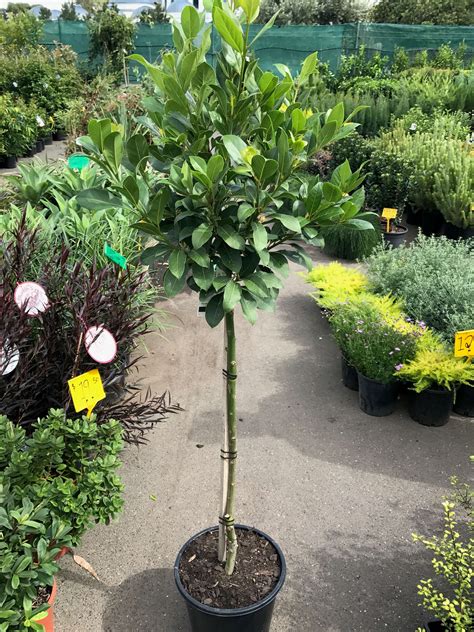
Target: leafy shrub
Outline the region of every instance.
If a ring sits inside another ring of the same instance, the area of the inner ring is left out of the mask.
[[[152,8],[148,7],[142,11],[139,16],[139,22],[144,24],[153,25],[159,23],[165,23],[169,22],[169,17],[161,2],[157,2],[155,1]]]
[[[7,12],[5,18],[0,20],[0,46],[13,50],[17,49],[32,48],[38,44],[42,33],[42,22],[29,12],[21,11],[15,13]]]
[[[110,262],[103,267],[80,259],[74,259],[57,236],[39,235],[26,230],[24,219],[11,236],[0,241],[2,255],[0,273],[0,330],[8,332],[9,347],[18,349],[20,358],[17,368],[11,373],[0,377],[0,396],[3,411],[13,422],[28,426],[53,407],[62,407],[74,418],[66,381],[73,375],[96,368],[81,342],[85,328],[91,324],[102,324],[113,333],[120,353],[112,363],[101,367],[101,375],[108,397],[96,407],[99,422],[112,417],[120,420],[124,426],[126,439],[135,438],[155,417],[158,422],[167,409],[166,398],[154,397],[144,404],[134,396],[133,383],[127,388],[125,401],[117,401],[117,397],[123,393],[126,372],[137,360],[130,361],[129,355],[136,346],[140,337],[148,328],[156,294],[144,269],[130,264],[125,272]],[[38,280],[45,289],[51,306],[43,313],[33,318],[17,307],[13,299],[14,288],[23,280]]]
[[[454,493],[443,501],[443,518],[444,526],[442,534],[429,537],[413,533],[413,540],[423,544],[431,556],[431,561],[437,582],[437,587],[431,578],[421,580],[418,586],[418,593],[422,600],[423,607],[430,612],[443,623],[446,628],[455,632],[464,632],[472,629],[474,622],[474,605],[472,587],[474,575],[474,495],[471,487],[467,484],[461,484],[456,477],[452,477],[451,482],[454,487]]]
[[[50,593],[58,567],[55,559],[63,546],[69,546],[71,542],[69,535],[70,528],[67,523],[61,521],[52,513],[46,501],[40,501],[33,490],[11,485],[7,482],[2,482],[4,475],[0,473],[0,558],[2,562],[0,569],[0,611],[2,615],[2,630],[11,630],[43,632],[41,621],[45,617],[48,606],[45,602]],[[0,454],[5,454],[11,443],[13,437],[9,433],[0,447]]]
[[[105,5],[100,9],[92,14],[87,22],[89,33],[90,43],[89,54],[91,61],[102,59],[107,72],[119,73],[124,70],[125,58],[133,49],[133,39],[135,31],[135,27],[132,21],[124,15],[120,14],[116,5],[113,4],[109,7]]]
[[[0,154],[19,157],[25,154],[34,144],[39,135],[39,129],[36,116],[39,116],[39,111],[34,103],[27,104],[21,99],[14,99],[10,94],[0,95],[0,110],[2,113],[0,120]]]
[[[33,433],[29,437],[24,428],[17,427],[4,416],[0,416],[0,440],[2,447],[0,454],[0,485],[8,485],[13,492],[23,493],[48,507],[49,511],[61,522],[70,526],[69,535],[73,545],[77,545],[82,535],[95,523],[107,523],[121,511],[123,504],[123,486],[116,472],[121,464],[118,457],[122,449],[122,428],[118,422],[110,420],[98,425],[94,416],[89,419],[85,416],[75,420],[68,419],[63,410],[50,410],[46,417],[35,422],[31,429]]]
[[[415,356],[417,340],[419,333],[411,330],[393,326],[372,300],[366,300],[362,295],[361,300],[349,300],[336,306],[330,318],[331,327],[335,337],[347,361],[366,377],[385,383],[393,381],[397,366],[403,365]]]
[[[310,271],[305,277],[306,281],[314,286],[316,290],[312,295],[320,307],[324,309],[332,310],[336,305],[364,292],[368,286],[368,281],[366,275],[354,268],[348,268],[337,262],[332,262],[331,264],[317,266]]]
[[[458,0],[454,3],[450,0],[438,0],[435,3],[430,0],[381,0],[374,7],[371,13],[371,17],[372,21],[386,23],[417,24],[454,24],[469,25],[474,22],[474,11],[471,0]]]
[[[440,345],[438,349],[418,349],[414,358],[407,363],[397,369],[398,377],[411,383],[414,389],[418,393],[428,388],[442,388],[448,390],[454,390],[459,384],[474,384],[474,366],[469,359],[455,358],[451,350]]]
[[[263,0],[260,9],[260,13],[257,19],[258,22],[266,23],[279,11],[278,15],[275,24],[341,24],[351,22],[359,21],[366,12],[365,2],[358,0]]]
[[[72,2],[65,2],[62,4],[59,19],[66,21],[74,21],[78,20],[78,17],[75,8],[76,5]]]
[[[381,243],[382,239],[379,221],[377,217],[373,222],[374,229],[361,231],[348,227],[340,226],[336,225],[322,230],[322,235],[324,239],[324,251],[332,256],[343,258],[349,260],[362,259],[370,255],[376,246]]]
[[[425,323],[441,335],[448,344],[453,344],[454,332],[470,329],[473,325],[474,303],[474,250],[472,242],[454,242],[442,237],[425,237],[421,235],[409,245],[390,250],[380,248],[368,258],[368,276],[373,290],[380,294],[392,294],[402,300],[409,316]]]

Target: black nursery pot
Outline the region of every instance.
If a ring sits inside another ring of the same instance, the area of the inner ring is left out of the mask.
[[[184,553],[192,541],[204,533],[217,530],[217,526],[206,529],[196,534],[185,543],[179,552],[174,567],[174,576],[178,590],[186,602],[192,632],[269,632],[275,600],[284,583],[286,575],[286,564],[282,551],[276,542],[266,534],[257,529],[242,525],[236,525],[237,529],[254,531],[273,545],[279,557],[281,572],[278,582],[272,591],[262,600],[245,608],[229,609],[214,608],[201,603],[190,596],[182,584],[179,573],[180,561]]]
[[[392,246],[393,248],[397,248],[404,244],[406,240],[406,235],[408,231],[408,228],[404,226],[400,226],[396,228],[398,228],[398,232],[388,232],[384,231],[382,232],[384,241],[388,244]]]
[[[44,144],[42,140],[37,140],[36,143],[36,153],[39,153],[44,150]]]
[[[5,163],[5,167],[8,169],[12,169],[16,167],[17,165],[17,157],[15,156],[7,156],[6,159]]]
[[[427,623],[424,627],[426,632],[448,632],[448,630],[440,620],[435,620],[437,621],[432,621]]]
[[[427,236],[435,235],[440,234],[444,223],[444,219],[442,215],[438,212],[422,212],[422,218],[421,225],[423,234]]]
[[[58,141],[62,141],[67,140],[67,135],[65,130],[55,130],[57,131],[53,132],[53,140]]]
[[[52,133],[44,137],[44,145],[52,145],[53,141],[53,138]]]
[[[342,380],[344,385],[351,390],[355,391],[359,391],[359,383],[357,371],[353,366],[349,364],[345,357],[341,354],[341,364]]]
[[[394,412],[397,402],[399,389],[399,385],[396,381],[385,384],[369,378],[358,372],[359,392],[359,405],[362,411],[369,415],[378,417],[390,415]]]
[[[456,413],[462,416],[470,417],[474,417],[474,386],[461,385],[457,391],[453,409]]]
[[[450,414],[452,410],[454,394],[453,391],[442,389],[426,389],[418,393],[411,390],[408,405],[408,410],[411,418],[421,424],[428,426],[444,426],[449,420]]]
[[[421,226],[422,214],[423,213],[415,211],[411,206],[407,206],[406,211],[406,222],[410,225],[417,226]]]

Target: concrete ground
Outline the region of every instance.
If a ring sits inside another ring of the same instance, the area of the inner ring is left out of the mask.
[[[52,145],[47,145],[44,150],[33,157],[23,158],[19,159],[19,163],[29,163],[37,159],[50,163],[65,158],[65,141],[53,141]],[[0,168],[0,183],[3,176],[14,175],[18,173],[18,169],[16,168],[12,169]]]
[[[474,437],[473,421],[453,416],[447,427],[426,428],[411,420],[401,402],[396,413],[383,419],[366,416],[358,409],[357,394],[342,387],[338,351],[325,322],[308,293],[309,288],[294,269],[280,297],[276,313],[260,313],[258,323],[253,328],[239,317],[237,326],[239,365],[238,399],[240,436],[237,520],[269,532],[282,545],[288,564],[287,582],[277,601],[272,632],[353,632],[412,632],[424,619],[416,589],[417,580],[430,572],[430,554],[410,541],[412,531],[430,534],[440,526],[441,496],[449,490],[448,477],[454,473],[467,478]],[[190,632],[184,607],[174,587],[172,569],[176,554],[182,543],[196,531],[216,523],[219,487],[219,454],[222,418],[222,327],[212,331],[197,313],[196,295],[184,294],[166,305],[177,318],[165,338],[153,333],[147,340],[148,354],[140,367],[144,384],[159,393],[168,388],[186,410],[152,431],[146,447],[126,449],[122,474],[127,488],[124,514],[109,527],[99,526],[87,534],[78,552],[93,565],[102,581],[98,583],[67,558],[62,561],[56,610],[56,632]]]

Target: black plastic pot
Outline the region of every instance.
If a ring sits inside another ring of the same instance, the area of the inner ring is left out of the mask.
[[[44,144],[42,140],[37,140],[36,143],[36,153],[39,153],[44,150]]]
[[[58,141],[62,141],[67,140],[67,133],[64,131],[66,130],[56,130],[53,134],[53,140]]]
[[[422,213],[418,211],[415,211],[411,206],[407,206],[406,209],[406,222],[410,225],[416,226],[420,226],[421,225],[422,217]]]
[[[444,223],[444,219],[442,215],[438,212],[422,212],[422,218],[421,225],[423,234],[427,236],[435,235],[440,234]]]
[[[245,608],[229,609],[216,608],[204,605],[189,595],[182,584],[179,574],[179,566],[181,558],[192,541],[204,533],[217,530],[217,526],[206,529],[196,534],[185,543],[178,554],[174,568],[174,576],[178,590],[186,602],[192,632],[269,632],[275,600],[284,583],[286,575],[286,566],[285,559],[281,550],[277,543],[267,535],[258,529],[242,525],[236,525],[237,529],[253,530],[273,545],[276,550],[280,560],[281,573],[278,582],[273,590],[262,600]]]
[[[355,391],[359,391],[359,383],[357,371],[353,366],[348,363],[345,357],[341,354],[341,364],[342,380],[344,385],[351,390]]]
[[[453,406],[453,410],[458,414],[462,416],[470,417],[474,417],[474,386],[461,385],[457,391],[455,401]]]
[[[427,623],[424,627],[426,632],[448,632],[448,630],[440,620],[435,620],[437,621],[432,621]]]
[[[5,163],[5,167],[8,169],[12,169],[16,167],[17,165],[17,157],[15,156],[7,156],[6,159]]]
[[[25,154],[26,157],[33,157],[35,155],[36,151],[35,152],[35,147],[30,147]]]
[[[393,248],[397,248],[401,246],[406,240],[406,235],[408,231],[408,228],[404,226],[398,226],[398,232],[388,232],[384,231],[382,232],[383,238],[386,243],[391,245]]]
[[[426,389],[419,393],[410,390],[409,396],[408,409],[411,418],[421,424],[428,426],[444,426],[449,420],[450,414],[452,410],[454,394],[453,391],[442,389]]]
[[[45,136],[43,140],[45,146],[48,145],[52,145],[53,141],[53,139],[52,134],[48,134],[50,135]]]
[[[369,378],[358,372],[359,392],[359,405],[362,411],[369,415],[380,417],[389,415],[393,413],[396,407],[399,389],[399,385],[396,381],[385,384]]]

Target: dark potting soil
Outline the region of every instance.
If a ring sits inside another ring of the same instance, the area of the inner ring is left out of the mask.
[[[224,567],[217,559],[218,531],[207,532],[192,542],[182,555],[179,568],[180,578],[187,592],[196,600],[211,607],[222,608],[239,608],[249,606],[261,600],[272,591],[278,581],[281,571],[279,557],[273,545],[253,531],[241,530],[237,529],[238,549],[234,573],[230,576],[226,575]]]
[[[48,601],[51,595],[52,589],[49,585],[44,587],[39,587],[36,598],[33,602],[32,607],[34,609],[39,607]]]

